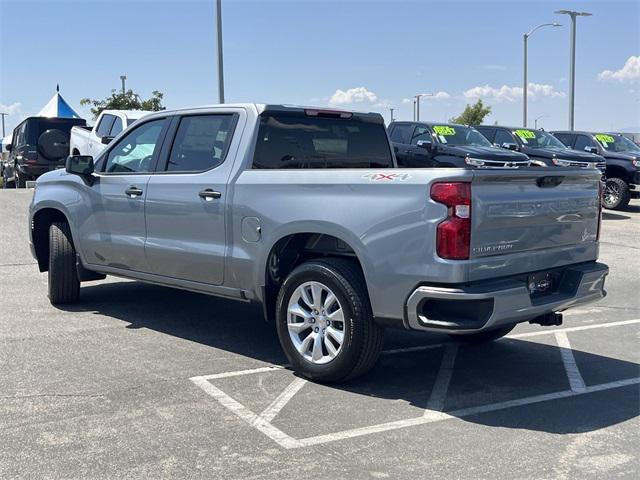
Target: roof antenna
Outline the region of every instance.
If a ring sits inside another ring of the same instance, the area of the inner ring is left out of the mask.
[[[55,90],[59,93],[60,88],[58,83]]]

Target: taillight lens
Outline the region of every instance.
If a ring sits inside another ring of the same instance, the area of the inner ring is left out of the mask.
[[[437,225],[436,240],[436,249],[438,256],[445,259],[464,260],[469,258],[471,234],[471,184],[464,182],[444,182],[433,184],[431,188],[431,199],[447,206],[448,217]]]

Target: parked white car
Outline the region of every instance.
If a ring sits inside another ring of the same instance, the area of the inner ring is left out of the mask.
[[[79,126],[71,128],[70,141],[70,155],[88,155],[96,157],[106,146],[112,139],[134,122],[139,119],[150,113],[149,111],[131,110],[104,110],[98,117],[96,123],[93,127],[85,126]]]

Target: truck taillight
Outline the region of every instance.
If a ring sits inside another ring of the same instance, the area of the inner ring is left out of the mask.
[[[433,184],[431,188],[431,199],[447,206],[448,217],[438,224],[436,235],[436,249],[438,256],[445,259],[462,260],[469,258],[471,234],[471,184],[464,182],[442,182]]]
[[[598,219],[597,228],[596,241],[598,241],[600,237],[601,228],[602,220],[602,208],[604,191],[603,186],[603,182],[601,181],[599,182],[598,183],[599,190],[598,201]]]

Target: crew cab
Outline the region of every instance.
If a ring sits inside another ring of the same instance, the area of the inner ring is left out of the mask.
[[[640,198],[640,147],[623,135],[614,133],[598,133],[579,131],[553,131],[552,134],[568,147],[600,155],[606,159],[606,182],[603,197],[603,204],[605,208],[617,210],[623,209],[628,205],[631,198]]]
[[[593,169],[398,169],[381,115],[278,105],[230,104],[152,113],[115,138],[98,157],[69,156],[65,170],[47,173],[38,180],[29,212],[30,247],[41,271],[48,271],[48,296],[54,305],[82,301],[80,283],[113,275],[262,305],[265,317],[274,321],[283,350],[299,374],[318,381],[338,381],[359,376],[372,367],[381,351],[384,327],[448,333],[461,341],[477,342],[493,340],[506,334],[518,323],[559,324],[565,309],[603,298],[607,266],[597,262],[600,221],[599,175]]]
[[[69,154],[69,138],[71,127],[86,125],[85,119],[75,118],[52,117],[29,117],[16,126],[13,132],[11,143],[5,147],[9,152],[7,159],[0,166],[4,187],[12,185],[18,188],[24,188],[27,181],[34,180],[44,173],[57,168],[64,168],[66,159]]]
[[[532,166],[553,167],[598,168],[604,177],[606,168],[605,160],[602,156],[589,152],[570,149],[555,137],[544,130],[537,130],[518,127],[511,127],[492,125],[474,127],[496,146],[510,150],[524,153],[529,157]]]
[[[454,124],[443,124],[424,122],[399,121],[390,123],[388,130],[399,166],[417,168],[451,167],[466,168],[512,168],[525,167],[530,165],[528,157],[522,153],[507,151],[494,147],[482,134],[472,127]]]
[[[70,148],[71,155],[86,155],[97,156],[113,138],[137,120],[151,112],[136,110],[104,110],[99,114],[93,127],[85,126],[81,126],[71,129]]]

